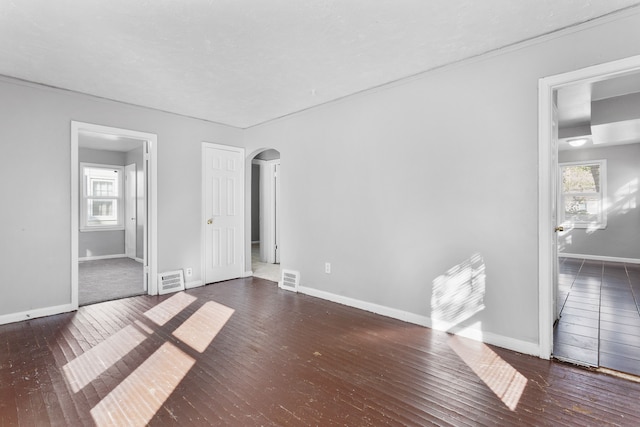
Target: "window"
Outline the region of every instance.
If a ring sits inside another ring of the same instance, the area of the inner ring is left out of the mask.
[[[561,223],[576,228],[606,228],[606,222],[605,192],[606,186],[606,159],[586,162],[564,163],[559,165],[561,174],[560,207]]]
[[[92,230],[123,230],[123,185],[122,181],[123,173],[123,167],[117,166],[81,163],[82,188],[81,219],[81,230],[85,231]]]

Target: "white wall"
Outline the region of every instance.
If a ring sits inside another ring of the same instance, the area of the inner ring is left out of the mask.
[[[0,321],[3,315],[70,303],[70,120],[74,120],[158,134],[158,219],[159,271],[192,266],[197,281],[201,262],[200,230],[200,141],[246,146],[249,157],[264,146],[280,150],[282,163],[281,252],[283,267],[301,271],[302,284],[312,290],[430,319],[433,282],[452,268],[479,253],[487,273],[483,310],[464,321],[488,341],[499,342],[506,347],[531,349],[538,341],[537,90],[538,78],[638,54],[640,45],[628,41],[640,39],[640,15],[630,15],[589,25],[561,36],[465,62],[269,123],[247,131],[0,78],[0,156],[6,160],[0,174],[0,191],[13,209],[0,209],[0,239],[3,249],[0,266],[5,275],[0,284]],[[332,262],[332,274],[324,274],[324,262]]]
[[[559,162],[571,162],[606,159],[607,163],[606,172],[606,205],[609,206],[607,218],[607,225],[605,229],[589,230],[576,228],[562,234],[559,239],[560,251],[569,254],[622,258],[640,260],[640,209],[638,193],[640,182],[640,143],[608,147],[597,147],[585,149],[560,151],[559,156]]]
[[[640,40],[640,16],[636,14],[585,26],[576,31],[462,63],[246,130],[247,153],[269,146],[281,151],[282,207],[281,250],[283,268],[301,271],[301,284],[316,294],[384,309],[395,314],[408,313],[408,317],[430,320],[433,281],[477,253],[483,258],[486,275],[485,308],[461,324],[471,326],[477,337],[509,347],[534,352],[538,341],[537,85],[539,78],[629,56],[640,54],[640,45],[629,40]],[[324,274],[324,262],[332,262],[332,274]]]
[[[15,320],[14,314],[69,304],[71,299],[70,184],[70,124],[73,120],[158,134],[158,265],[159,272],[192,266],[194,273],[193,280],[200,280],[201,248],[200,238],[201,224],[201,183],[200,164],[201,142],[206,141],[238,146],[242,145],[242,132],[237,129],[179,116],[30,84],[0,77],[0,156],[4,161],[0,173],[0,193],[10,209],[0,209],[0,244],[2,248],[0,267],[4,275],[0,285],[0,322]]]

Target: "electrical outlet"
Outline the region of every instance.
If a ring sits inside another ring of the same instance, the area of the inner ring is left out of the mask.
[[[331,272],[331,264],[328,262],[326,262],[325,265],[325,273],[330,274]]]
[[[185,271],[185,276],[187,277],[191,277],[193,273],[193,272],[192,268],[186,268]]]

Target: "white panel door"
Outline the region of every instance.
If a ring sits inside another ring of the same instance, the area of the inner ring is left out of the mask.
[[[136,164],[125,165],[125,189],[124,193],[125,201],[125,215],[124,219],[125,225],[125,254],[130,258],[136,258],[136,251],[137,241],[136,237],[137,221],[137,211],[136,207],[137,201],[137,193]]]
[[[205,257],[205,283],[209,283],[242,277],[244,268],[244,150],[232,147],[226,147],[210,144],[204,144],[204,162],[203,167],[204,185]]]

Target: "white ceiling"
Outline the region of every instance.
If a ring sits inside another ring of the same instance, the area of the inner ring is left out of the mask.
[[[640,0],[273,0],[0,0],[0,74],[107,98],[244,128],[428,70],[596,18],[614,11],[640,4]]]

